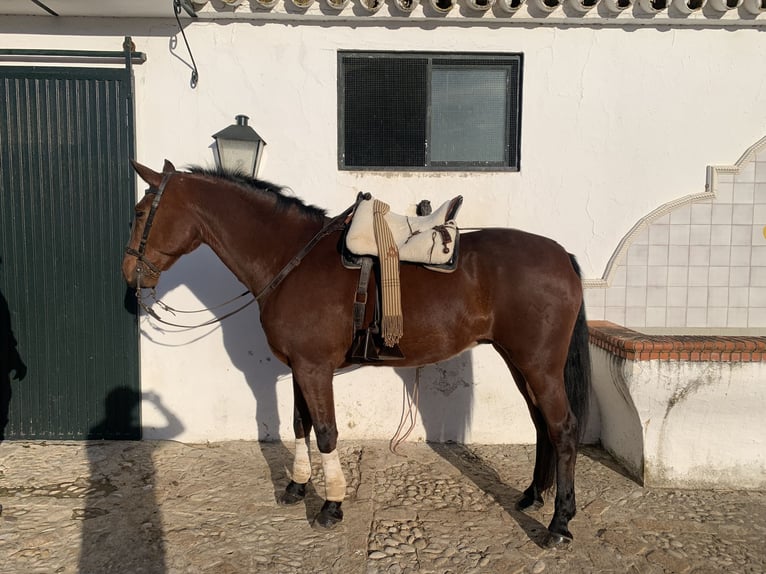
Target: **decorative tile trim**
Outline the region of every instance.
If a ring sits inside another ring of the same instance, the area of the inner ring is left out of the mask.
[[[654,360],[703,362],[766,362],[766,337],[732,336],[661,335],[646,335],[607,321],[589,321],[590,340],[591,344],[619,357],[636,361]]]

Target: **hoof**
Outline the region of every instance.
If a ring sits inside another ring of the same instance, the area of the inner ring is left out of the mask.
[[[563,533],[551,532],[546,543],[546,547],[551,548],[560,548],[568,546],[573,540],[572,534],[568,530]]]
[[[341,502],[329,501],[325,501],[324,505],[315,519],[312,526],[318,529],[329,529],[333,528],[343,520],[343,512],[341,509]]]
[[[293,481],[290,481],[283,494],[278,500],[279,505],[288,506],[296,504],[304,500],[306,492],[306,484],[300,484]]]
[[[537,498],[531,496],[525,493],[516,503],[516,508],[521,511],[532,510],[536,510],[541,508],[544,504],[543,499],[539,497]]]

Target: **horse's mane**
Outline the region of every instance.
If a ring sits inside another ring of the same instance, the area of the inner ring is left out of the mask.
[[[312,219],[323,221],[326,216],[326,210],[312,205],[308,205],[298,197],[285,195],[286,188],[267,181],[251,177],[240,171],[234,171],[221,168],[209,168],[198,166],[191,166],[187,169],[192,173],[224,180],[241,185],[256,191],[271,194],[276,198],[276,207],[280,210],[286,210],[294,206]]]

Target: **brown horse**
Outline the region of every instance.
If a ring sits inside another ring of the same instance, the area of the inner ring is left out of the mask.
[[[190,172],[178,172],[167,160],[161,174],[134,162],[135,170],[151,187],[137,205],[133,229],[122,266],[125,279],[132,288],[155,287],[161,274],[179,258],[205,242],[258,300],[263,328],[273,354],[292,369],[296,447],[292,478],[280,502],[294,504],[305,497],[305,484],[310,480],[309,433],[314,431],[326,479],[324,504],[314,524],[329,527],[342,520],[341,504],[345,495],[345,483],[336,448],[338,435],[333,398],[333,371],[348,364],[353,339],[352,310],[360,272],[343,268],[339,253],[342,230],[323,211],[281,193],[274,185],[235,174],[192,168]],[[590,361],[580,273],[574,258],[551,239],[512,229],[488,229],[462,235],[458,268],[451,274],[436,273],[412,264],[401,265],[401,301],[406,330],[398,345],[405,357],[395,366],[419,366],[443,361],[481,343],[489,343],[502,355],[525,399],[537,431],[536,459],[532,481],[517,504],[520,509],[542,505],[542,493],[556,484],[555,510],[549,529],[553,543],[572,540],[568,525],[576,510],[574,483],[576,453],[581,430],[578,421],[585,421],[590,383]]]

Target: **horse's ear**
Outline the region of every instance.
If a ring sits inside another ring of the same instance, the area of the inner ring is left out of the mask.
[[[163,169],[163,173],[171,173],[176,171],[176,169],[172,163],[169,160],[165,159]]]
[[[147,167],[140,164],[134,160],[131,160],[131,163],[134,169],[143,180],[147,183],[154,187],[158,187],[160,185],[162,178],[162,174],[156,172]]]

